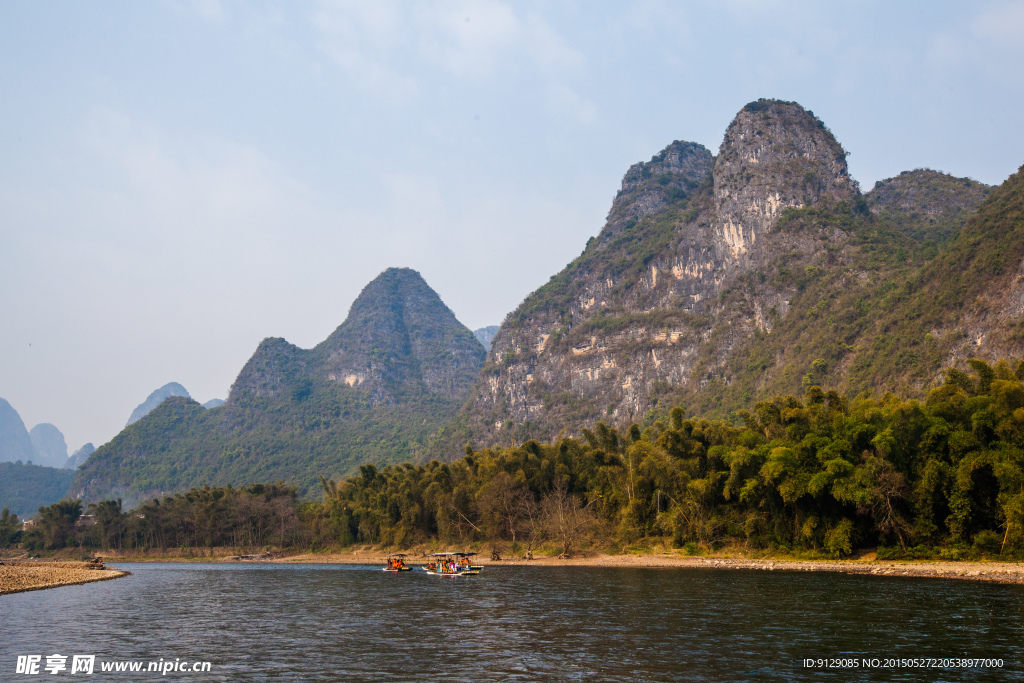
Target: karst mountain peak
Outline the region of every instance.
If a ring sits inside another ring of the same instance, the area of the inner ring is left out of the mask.
[[[224,405],[207,410],[187,397],[170,398],[97,450],[77,474],[72,491],[91,501],[115,493],[129,500],[209,483],[238,484],[258,480],[295,482],[305,494],[317,491],[319,475],[335,477],[350,473],[366,461],[381,464],[425,459],[428,445],[456,414],[479,373],[486,352],[474,334],[461,324],[415,269],[389,268],[367,284],[352,304],[345,321],[320,344],[305,350],[277,336],[264,339],[239,373]]]
[[[890,228],[891,211],[877,212],[849,174],[845,151],[822,120],[797,103],[762,98],[743,107],[728,126],[717,156],[696,142],[674,141],[649,161],[635,164],[626,172],[603,229],[578,258],[530,296],[507,319],[495,337],[484,371],[463,413],[461,437],[484,444],[504,439],[551,438],[565,428],[602,419],[621,425],[643,420],[668,400],[688,399],[704,407],[726,404],[712,395],[719,387],[737,388],[739,360],[782,322],[790,325],[793,301],[801,299],[813,273],[860,277],[859,282],[879,283],[872,275],[865,281],[866,237]],[[936,191],[943,174],[915,175],[913,199],[927,196],[934,205],[928,214],[903,211],[896,239],[910,239],[905,248],[913,251],[930,238],[947,239],[984,198],[978,183],[965,193]],[[761,377],[742,380],[746,401],[770,384],[771,370]],[[796,388],[809,367],[778,368]],[[851,347],[851,342],[836,340],[837,348]],[[919,226],[930,219],[937,227]]]

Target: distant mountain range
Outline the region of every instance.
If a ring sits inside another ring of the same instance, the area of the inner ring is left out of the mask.
[[[486,350],[414,270],[391,268],[367,285],[352,305],[346,321],[314,349],[301,349],[280,338],[266,338],[241,370],[224,405],[209,411],[185,396],[171,396],[94,453],[76,475],[71,493],[92,500],[112,495],[129,501],[209,483],[236,484],[283,479],[299,485],[304,493],[316,493],[319,475],[336,477],[350,474],[365,461],[381,464],[423,460],[436,454],[427,448],[458,411],[483,364]]]
[[[7,507],[21,517],[32,516],[40,505],[50,505],[67,495],[75,470],[83,464],[96,449],[92,443],[87,443],[69,456],[64,435],[56,426],[48,423],[40,423],[28,431],[16,410],[5,399],[0,399],[0,463],[8,462],[10,466],[0,471],[0,509]],[[128,424],[133,424],[150,412],[168,397],[189,395],[180,384],[170,383],[153,392],[133,413]],[[225,403],[217,398],[204,404],[204,408],[217,407]]]
[[[64,468],[69,461],[64,434],[55,426],[48,423],[41,423],[33,427],[31,431],[27,430],[18,412],[5,400],[0,397],[0,462],[13,462],[20,461],[46,467]]]
[[[39,506],[51,504],[66,496],[74,473],[65,468],[70,462],[64,437],[60,430],[52,424],[44,423],[38,424],[28,431],[17,411],[5,399],[0,399],[0,509],[6,508],[23,518],[33,515]]]

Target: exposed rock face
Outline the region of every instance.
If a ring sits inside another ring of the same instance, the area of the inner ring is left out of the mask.
[[[741,263],[755,250],[758,239],[768,233],[784,209],[812,205],[827,197],[837,201],[852,199],[856,192],[856,186],[848,176],[844,150],[819,120],[796,104],[764,101],[757,101],[741,110],[729,127],[714,167],[715,245],[727,250],[726,256]]]
[[[711,172],[715,162],[714,156],[699,143],[675,141],[648,162],[635,163],[626,173],[609,215],[606,227],[602,234],[606,238],[619,233],[625,228],[646,217],[660,212],[674,201],[683,197],[701,183]]]
[[[447,399],[458,399],[464,396],[475,380],[484,359],[485,350],[415,270],[391,267],[367,285],[353,304],[345,322],[314,350],[329,380],[365,386],[380,403],[394,403],[407,391],[419,392],[421,388]]]
[[[16,410],[5,400],[0,397],[0,462],[14,462],[20,460],[25,462],[34,459],[34,450],[28,433],[22,420]]]
[[[42,423],[33,427],[29,434],[35,455],[33,462],[38,465],[61,468],[66,464],[68,458],[67,447],[63,433],[55,426],[48,423]]]
[[[180,383],[172,382],[161,387],[150,394],[144,402],[135,408],[131,414],[126,426],[130,425],[142,418],[158,406],[162,401],[172,396],[177,396],[190,397],[186,389]]]
[[[89,456],[96,450],[93,444],[90,442],[85,444],[74,452],[67,460],[64,466],[65,469],[76,469],[86,462]]]
[[[967,186],[968,200],[983,192],[988,197],[948,250],[933,267],[922,273],[920,301],[903,314],[907,317],[918,317],[924,312],[939,310],[944,316],[935,316],[929,333],[945,353],[944,365],[952,365],[973,356],[993,361],[1024,358],[1024,165],[998,188]],[[942,200],[950,184],[962,184],[966,180],[944,176],[939,190],[924,193],[928,205],[940,210],[959,207],[964,201]]]
[[[844,150],[820,121],[795,103],[760,100],[745,107],[730,125],[717,158],[695,143],[675,142],[649,162],[635,165],[627,172],[604,229],[577,260],[533,294],[510,316],[495,337],[484,371],[464,414],[469,438],[481,444],[531,437],[551,438],[562,429],[601,419],[623,423],[643,416],[667,387],[698,386],[721,366],[733,348],[759,330],[769,330],[775,317],[785,314],[791,292],[785,287],[764,286],[752,297],[737,299],[729,294],[735,283],[789,249],[824,250],[827,242],[843,241],[841,231],[825,231],[824,243],[802,235],[775,236],[771,231],[785,209],[853,200],[859,192],[848,174]]]
[[[352,305],[348,317],[324,342],[309,350],[303,350],[278,337],[264,340],[238,377],[231,391],[231,397],[245,393],[261,396],[276,396],[285,389],[294,390],[296,380],[304,377],[311,381],[343,384],[366,392],[374,405],[396,405],[408,396],[425,392],[449,400],[461,400],[472,385],[487,353],[470,331],[464,327],[415,270],[391,267],[367,285]]]

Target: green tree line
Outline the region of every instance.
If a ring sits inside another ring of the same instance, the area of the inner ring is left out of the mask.
[[[360,475],[340,482],[322,480],[324,501],[300,503],[293,488],[280,484],[234,489],[200,489],[149,503],[127,514],[112,500],[89,507],[96,519],[90,543],[142,548],[215,545],[344,546],[357,542],[404,547],[426,542],[490,544],[496,551],[529,552],[545,542],[559,553],[573,554],[589,543],[604,547],[663,541],[692,551],[735,543],[749,548],[845,556],[862,547],[878,547],[880,556],[939,556],[1018,555],[1024,546],[1024,363],[971,361],[969,372],[947,369],[944,382],[921,401],[865,394],[852,399],[811,384],[802,398],[782,396],[737,413],[736,422],[689,417],[675,407],[666,420],[619,431],[600,422],[577,437],[478,450],[467,446],[465,456],[455,462],[360,468]],[[65,501],[40,510],[38,527],[22,540],[49,547],[70,543],[69,520],[77,503]]]
[[[123,510],[121,500],[109,500],[91,504],[84,509],[81,500],[63,500],[49,506],[40,507],[32,525],[23,531],[16,515],[10,515],[6,509],[0,514],[0,545],[20,544],[30,550],[49,550],[71,547],[110,550],[143,550],[177,548],[300,546],[309,543],[299,518],[299,507],[296,487],[277,483],[273,484],[257,484],[237,489],[230,487],[206,487],[150,501],[131,511]]]

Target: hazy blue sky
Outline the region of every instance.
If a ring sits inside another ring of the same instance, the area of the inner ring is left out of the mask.
[[[181,381],[199,401],[225,396],[238,370],[264,336],[279,336],[309,348],[341,323],[360,288],[389,265],[415,267],[470,329],[495,323],[581,251],[588,237],[598,232],[625,170],[676,139],[695,140],[716,153],[726,127],[743,104],[762,96],[796,100],[820,116],[848,151],[852,175],[865,187],[907,169],[924,166],[999,184],[1024,161],[1024,2],[786,2],[742,0],[706,2],[373,2],[246,3],[212,0],[144,2],[4,2],[0,2],[0,389],[28,424],[51,421],[64,431],[72,450],[88,440],[101,444],[118,432],[136,404],[165,382]]]

